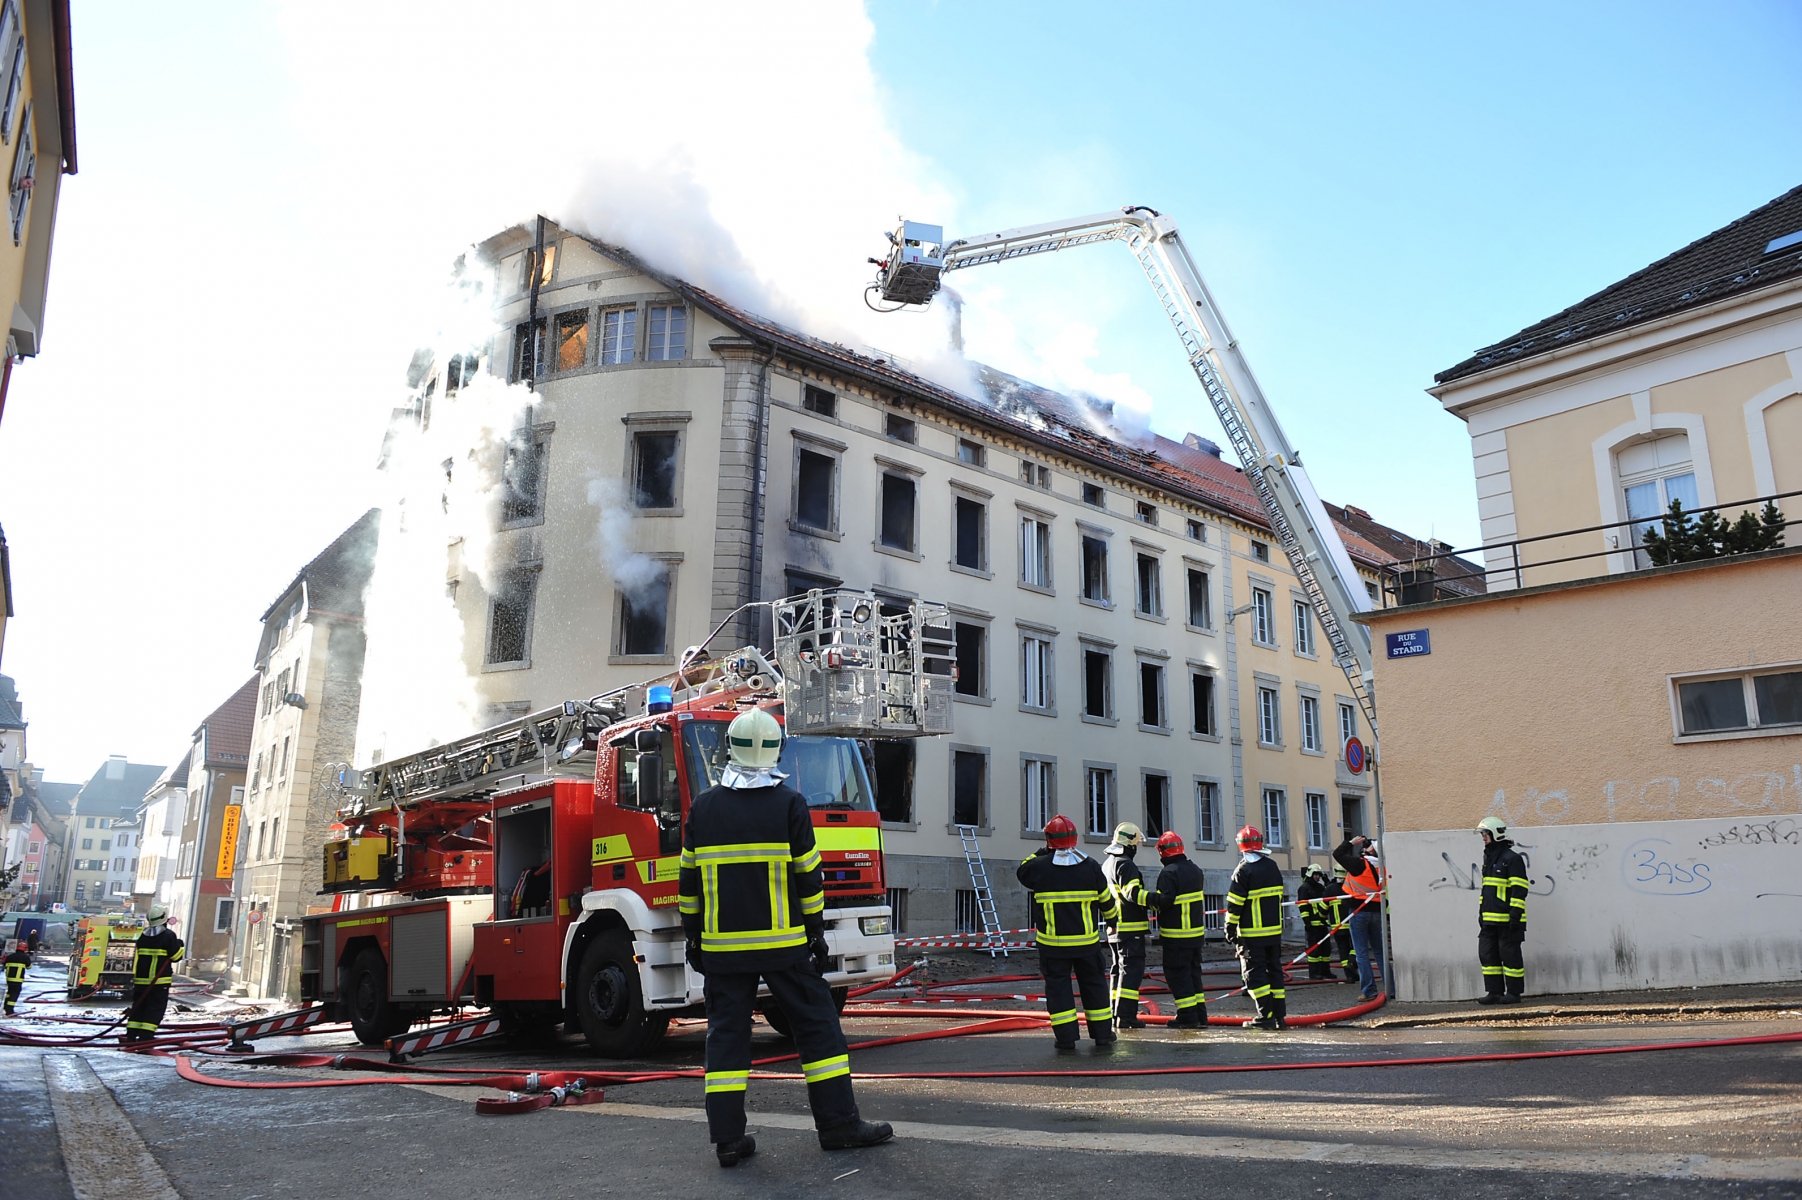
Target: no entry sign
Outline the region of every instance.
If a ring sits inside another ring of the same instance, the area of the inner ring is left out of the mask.
[[[1366,750],[1360,739],[1354,736],[1348,739],[1345,746],[1345,759],[1348,770],[1353,774],[1361,774],[1366,764]]]

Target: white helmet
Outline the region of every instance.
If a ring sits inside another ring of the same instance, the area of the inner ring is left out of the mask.
[[[146,914],[148,922],[152,924],[159,924],[165,922],[167,918],[167,907],[160,903],[154,903],[149,906]]]
[[[769,712],[762,708],[752,708],[742,713],[731,722],[728,731],[728,756],[732,764],[746,771],[762,771],[777,767],[783,742],[783,732],[781,726]]]

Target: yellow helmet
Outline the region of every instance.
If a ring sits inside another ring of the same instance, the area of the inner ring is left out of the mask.
[[[731,763],[745,770],[755,771],[773,768],[778,764],[783,740],[783,732],[780,725],[768,711],[762,708],[752,708],[742,713],[731,722],[728,731],[728,753]]]
[[[1135,848],[1141,843],[1142,833],[1138,826],[1130,822],[1121,822],[1116,827],[1113,834],[1113,841],[1126,847]]]

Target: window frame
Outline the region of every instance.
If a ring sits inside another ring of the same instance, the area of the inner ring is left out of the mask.
[[[1016,503],[1016,546],[1018,561],[1017,586],[1040,594],[1055,595],[1055,560],[1053,550],[1053,534],[1055,515],[1044,510]],[[1043,582],[1028,579],[1027,567],[1029,558],[1026,532],[1029,525],[1037,526],[1040,552],[1036,557],[1043,565]]]
[[[1274,587],[1267,584],[1261,587],[1255,581],[1252,587],[1251,614],[1253,618],[1252,643],[1263,648],[1275,649],[1279,647],[1274,635]]]
[[[1311,603],[1304,596],[1292,592],[1292,608],[1295,639],[1292,649],[1296,656],[1311,659],[1318,659],[1316,623]]]
[[[1080,715],[1083,723],[1117,727],[1118,719],[1114,695],[1115,644],[1108,640],[1086,635],[1078,635],[1082,658],[1082,674]],[[1092,714],[1089,710],[1089,657],[1092,653],[1107,660],[1103,678],[1102,701],[1103,715]]]
[[[1078,536],[1077,585],[1079,603],[1110,611],[1114,608],[1111,592],[1111,546],[1112,530],[1079,520],[1076,524]],[[1089,545],[1092,541],[1099,549],[1100,564],[1099,579],[1099,596],[1089,593]]]
[[[951,609],[950,616],[953,631],[954,661],[959,667],[959,677],[952,689],[952,701],[973,704],[992,705],[990,656],[992,651],[992,618],[986,615],[978,615],[959,609]],[[961,655],[957,651],[959,644],[959,626],[969,626],[981,632],[982,642],[977,665],[976,692],[967,693],[959,690],[957,685],[963,683]]]
[[[920,469],[879,457],[875,460],[879,469],[874,508],[874,534],[871,547],[878,553],[919,562],[924,558],[919,549],[921,542],[921,488],[923,473]],[[911,545],[905,548],[891,545],[883,540],[887,482],[891,478],[907,484],[912,490],[910,522]]]
[[[656,561],[663,565],[666,575],[665,613],[664,618],[665,647],[661,654],[628,654],[624,652],[626,626],[625,593],[615,585],[612,607],[613,627],[607,660],[609,665],[660,664],[675,663],[675,633],[680,568],[685,556],[682,552],[645,552],[642,556]]]
[[[842,539],[841,518],[843,456],[847,449],[846,443],[817,437],[798,431],[792,431],[794,451],[791,457],[791,493],[788,523],[791,532],[837,540]],[[829,528],[820,528],[802,521],[800,517],[801,459],[803,452],[828,459],[831,465],[829,491],[827,500]]]
[[[643,416],[629,415],[621,420],[628,425],[626,473],[627,488],[631,510],[635,517],[663,518],[684,516],[685,462],[688,441],[686,417],[679,419],[647,414]],[[645,436],[673,436],[675,440],[671,486],[672,505],[668,507],[641,507],[638,502],[640,493],[638,478],[641,461],[640,439]]]
[[[986,468],[986,455],[987,447],[983,444],[968,438],[959,437],[956,442],[955,457],[960,464],[980,469]]]
[[[1092,844],[1104,844],[1111,841],[1113,829],[1117,822],[1118,763],[1083,760],[1083,820],[1080,827],[1083,841]],[[1102,782],[1103,829],[1098,833],[1092,827],[1094,784],[1098,778]]]
[[[1281,718],[1280,683],[1256,676],[1255,685],[1257,710],[1256,714],[1258,736],[1257,743],[1261,748],[1283,749]]]
[[[1195,812],[1196,845],[1201,846],[1219,847],[1224,845],[1224,815],[1221,808],[1221,780],[1214,776],[1192,775],[1192,790]],[[1204,810],[1208,815],[1208,820],[1204,821],[1203,816]],[[1212,836],[1207,836],[1211,825]]]
[[[1057,760],[1055,756],[1023,750],[1020,754],[1021,811],[1021,832],[1023,837],[1031,838],[1042,836],[1044,824],[1058,813],[1057,792]],[[1044,820],[1035,826],[1032,822],[1031,790],[1035,771],[1040,775],[1043,789]]]
[[[494,659],[495,647],[495,608],[501,597],[499,590],[486,590],[483,672],[529,670],[532,665],[532,649],[540,571],[537,566],[517,566],[503,573],[502,578],[509,584],[524,584],[526,593],[521,645],[522,653],[518,659]],[[285,779],[287,774],[287,756],[284,749],[278,772],[272,778]]]
[[[1188,631],[1210,634],[1214,633],[1212,601],[1212,570],[1209,564],[1185,558],[1183,562],[1183,582],[1184,626]],[[1198,575],[1202,581],[1201,596],[1202,602],[1200,615],[1205,623],[1198,624],[1192,619],[1197,615],[1194,610],[1194,579]]]
[[[973,827],[978,837],[993,834],[991,801],[992,795],[992,755],[990,747],[956,743],[951,743],[947,748],[947,833],[953,836],[958,834],[956,789],[958,757],[961,753],[980,756],[983,765],[978,802],[978,821]]]
[[[1218,671],[1211,665],[1191,661],[1187,664],[1190,681],[1188,688],[1191,713],[1190,736],[1195,740],[1218,742],[1221,738],[1218,712],[1219,708],[1220,680]],[[1197,729],[1199,715],[1195,701],[1195,682],[1198,678],[1209,680],[1208,695],[1207,730]]]
[[[952,571],[985,579],[993,579],[990,525],[991,493],[953,482],[950,489],[950,542],[951,554],[947,564]],[[960,562],[958,557],[960,546],[959,507],[963,504],[970,504],[979,510],[977,538],[977,565],[971,566]]]
[[[1141,829],[1145,838],[1153,843],[1164,832],[1174,830],[1176,825],[1173,790],[1170,772],[1160,768],[1141,767],[1140,771],[1141,781]],[[1152,780],[1160,781],[1163,792],[1164,822],[1154,831],[1151,819]]]
[[[1167,735],[1171,732],[1168,690],[1169,664],[1166,658],[1140,650],[1134,654],[1137,669],[1135,682],[1140,712],[1137,728],[1142,732]],[[1156,671],[1156,697],[1159,709],[1156,722],[1147,721],[1144,707],[1147,669]]]
[[[1331,836],[1331,824],[1326,806],[1328,797],[1324,792],[1304,791],[1304,810],[1306,814],[1306,848],[1311,851],[1325,851],[1330,848],[1328,843]]]
[[[884,418],[883,433],[886,438],[899,444],[918,445],[918,424],[916,420],[896,413],[885,413]]]
[[[1147,501],[1135,501],[1134,516],[1136,520],[1145,525],[1155,528],[1159,525],[1157,505],[1153,502]]]
[[[1162,581],[1162,549],[1136,540],[1132,541],[1134,564],[1133,578],[1134,596],[1134,614],[1136,618],[1161,623],[1167,622]],[[1145,586],[1147,581],[1146,567],[1150,566],[1149,595]]]
[[[838,396],[833,390],[813,384],[803,383],[801,406],[803,410],[828,419],[837,421],[836,413]]]
[[[1083,481],[1081,485],[1081,499],[1084,504],[1099,511],[1106,511],[1106,490],[1102,485]]]
[[[1342,756],[1346,745],[1352,737],[1357,737],[1357,704],[1340,697],[1336,697],[1336,705],[1338,712],[1340,739],[1340,751]]]
[[[1041,625],[1018,622],[1016,644],[1020,667],[1019,712],[1055,717],[1057,713],[1056,678],[1056,631]],[[1030,703],[1030,671],[1035,654],[1039,660],[1039,678],[1044,704]],[[1029,642],[1043,648],[1038,651],[1030,650]]]
[[[1755,680],[1760,677],[1802,672],[1802,660],[1709,672],[1694,672],[1666,675],[1666,687],[1671,716],[1673,745],[1802,735],[1802,723],[1760,724]],[[1684,733],[1680,689],[1682,685],[1719,681],[1737,678],[1741,683],[1746,712],[1752,724],[1744,727]]]
[[[640,361],[641,340],[639,336],[639,305],[635,303],[600,305],[596,313],[595,336],[595,365],[603,367],[629,365]],[[631,343],[622,357],[617,345],[610,356],[607,350],[607,321],[610,316],[619,318],[622,325],[626,323],[626,317],[630,316],[631,334]]]
[[[1287,815],[1286,811],[1287,789],[1284,785],[1260,785],[1261,812],[1266,847],[1270,849],[1287,849]],[[1275,809],[1271,808],[1273,796],[1275,800]]]
[[[693,325],[692,313],[688,305],[680,300],[650,301],[645,304],[642,320],[643,332],[643,362],[671,362],[688,360],[692,346],[691,334]],[[668,353],[669,334],[672,314],[681,317],[683,342],[681,354],[672,355]],[[664,312],[664,345],[653,354],[652,335],[654,314],[660,310]]]
[[[1296,687],[1297,693],[1299,746],[1303,754],[1325,756],[1324,728],[1321,721],[1321,696],[1316,692],[1309,690],[1309,686],[1298,683]]]
[[[552,374],[572,373],[583,370],[592,364],[594,352],[593,345],[593,312],[589,306],[584,305],[552,312],[548,329],[550,336],[553,363],[547,373]],[[583,332],[581,361],[571,366],[563,366],[564,330],[573,318],[579,318]],[[447,395],[451,393],[449,389],[447,368]]]

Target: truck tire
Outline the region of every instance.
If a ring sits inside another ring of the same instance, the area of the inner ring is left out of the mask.
[[[596,1052],[606,1058],[631,1058],[646,1055],[660,1042],[667,1028],[669,1016],[646,1011],[631,937],[625,930],[613,929],[601,934],[588,943],[576,974],[576,1011],[583,1035]]]
[[[353,961],[347,976],[346,996],[348,1000],[349,1018],[356,1038],[366,1046],[382,1046],[387,1039],[406,1032],[412,1022],[399,1006],[391,1003],[388,995],[386,963],[378,949],[370,947],[360,952]]]
[[[758,1012],[778,1035],[786,1039],[792,1039],[792,1028],[786,1013],[773,997],[766,997],[760,1002]],[[842,1014],[848,997],[849,987],[837,987],[830,990],[836,1010]]]

